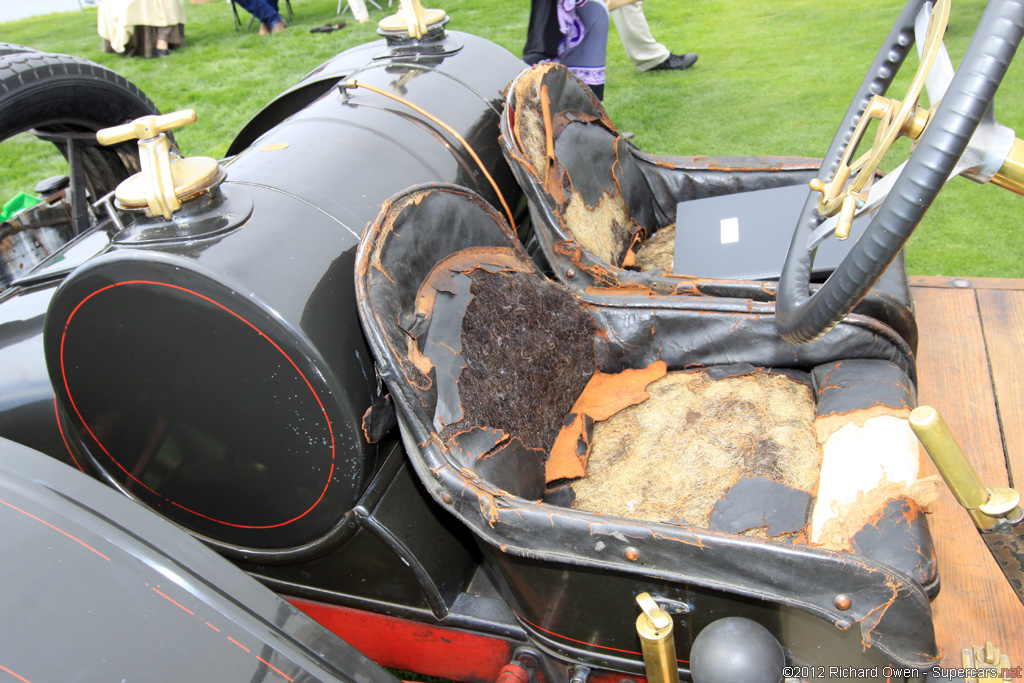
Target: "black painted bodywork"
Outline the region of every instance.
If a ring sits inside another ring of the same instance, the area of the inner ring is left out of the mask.
[[[172,524],[86,476],[14,442],[0,438],[0,525],[7,550],[2,563],[4,615],[0,629],[3,671],[23,681],[159,680],[389,682],[398,680],[278,596]]]

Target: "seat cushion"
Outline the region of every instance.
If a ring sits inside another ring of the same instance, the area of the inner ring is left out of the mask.
[[[817,485],[821,454],[814,432],[815,406],[809,385],[779,374],[758,370],[751,373],[715,380],[705,372],[673,372],[647,386],[650,399],[621,411],[595,426],[586,477],[575,483],[575,508],[630,518],[710,527],[712,512],[717,502],[744,477],[766,477],[804,494],[796,499],[798,523],[776,531],[773,536],[798,532],[806,525],[809,505]],[[766,527],[759,522],[743,532],[749,535],[766,535]]]

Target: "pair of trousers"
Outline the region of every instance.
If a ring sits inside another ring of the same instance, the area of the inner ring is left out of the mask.
[[[265,24],[268,28],[283,20],[278,10],[278,0],[233,0],[240,6],[257,18],[260,23]]]
[[[639,71],[646,71],[664,62],[670,56],[670,51],[653,37],[642,8],[642,1],[621,6],[611,12],[611,18],[619,35],[627,56]]]
[[[605,0],[575,0],[578,4],[571,12],[570,22],[563,21],[563,39],[559,49],[561,53],[558,60],[591,87],[598,99],[602,99],[606,77],[606,62],[609,21],[609,13]],[[576,26],[583,26],[580,34],[576,35]],[[574,25],[566,30],[566,23]]]

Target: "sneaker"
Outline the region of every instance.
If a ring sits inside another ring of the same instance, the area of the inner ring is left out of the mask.
[[[668,58],[656,66],[652,67],[649,71],[666,70],[684,70],[689,68],[698,61],[698,55],[695,53],[687,53],[682,55],[670,54]]]

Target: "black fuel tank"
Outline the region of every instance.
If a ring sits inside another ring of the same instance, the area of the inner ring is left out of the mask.
[[[445,180],[470,187],[497,202],[496,194],[458,140],[420,114],[369,90],[332,88],[268,130],[226,165],[227,179],[217,190],[185,207],[168,222],[124,213],[125,227],[106,250],[70,275],[54,296],[47,314],[44,344],[49,375],[55,389],[65,435],[75,456],[122,490],[218,546],[288,551],[326,542],[359,497],[378,463],[378,446],[368,443],[360,427],[363,415],[378,395],[379,385],[355,310],[353,267],[358,238],[386,198],[412,184]],[[511,206],[520,195],[497,145],[501,91],[524,65],[502,48],[470,35],[450,33],[433,41],[409,45],[376,43],[339,56],[306,79],[353,78],[406,98],[451,126],[471,143]],[[273,112],[262,120],[280,116],[280,99]]]

